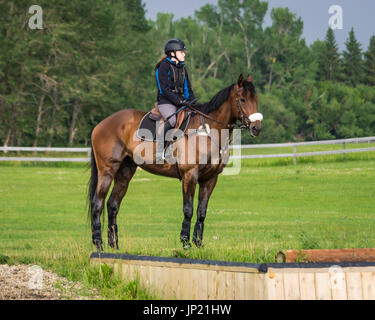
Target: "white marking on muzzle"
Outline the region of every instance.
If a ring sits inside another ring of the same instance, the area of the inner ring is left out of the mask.
[[[263,119],[263,115],[260,113],[254,113],[249,116],[249,120],[252,122],[258,121],[262,121]]]

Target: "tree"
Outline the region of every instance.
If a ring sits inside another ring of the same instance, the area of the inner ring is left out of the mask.
[[[349,34],[349,38],[345,43],[346,47],[346,51],[343,52],[343,61],[345,77],[345,82],[349,83],[350,85],[354,87],[360,83],[363,77],[363,65],[361,47],[360,43],[356,40],[353,27]]]
[[[375,86],[375,35],[373,35],[370,40],[370,43],[368,49],[364,54],[364,83],[371,86]]]
[[[235,81],[240,73],[250,73],[254,74],[257,70],[256,66],[257,54],[262,45],[261,38],[262,32],[262,26],[268,5],[267,3],[259,0],[219,0],[217,6],[207,5],[198,10],[195,14],[199,22],[207,26],[213,33],[215,41],[211,47],[216,51],[211,53],[211,58],[207,65],[209,66],[214,62],[216,67],[212,69],[216,77],[231,82]],[[224,59],[217,71],[219,57]]]
[[[287,8],[275,8],[271,10],[272,26],[267,28],[264,32],[261,53],[261,58],[263,61],[263,73],[265,76],[264,82],[269,91],[273,85],[280,87],[291,89],[295,89],[309,83],[309,79],[313,79],[314,64],[313,57],[305,43],[304,39],[301,39],[303,28],[303,21]]]
[[[317,76],[318,80],[339,81],[342,75],[342,64],[340,59],[340,55],[338,51],[338,48],[333,31],[330,27],[326,34],[325,45],[319,56],[318,69]]]

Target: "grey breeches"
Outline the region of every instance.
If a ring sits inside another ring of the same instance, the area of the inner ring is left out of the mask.
[[[177,111],[177,107],[175,105],[171,104],[160,104],[162,105],[158,105],[159,110],[163,117],[165,119]],[[176,124],[176,115],[174,115],[169,119],[169,122],[173,128]]]

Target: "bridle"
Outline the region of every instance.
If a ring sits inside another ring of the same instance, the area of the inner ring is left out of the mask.
[[[241,124],[243,125],[238,125],[240,129],[250,129],[251,122],[248,117],[243,111],[241,105],[238,93],[244,90],[241,88],[236,90],[236,96],[235,94],[236,102],[239,114],[241,118]]]
[[[233,128],[237,127],[241,129],[248,129],[250,130],[251,123],[259,120],[260,122],[263,118],[263,115],[260,113],[254,113],[249,116],[248,116],[243,112],[240,101],[238,93],[242,91],[244,89],[242,88],[236,90],[236,92],[235,96],[237,108],[240,116],[241,124],[233,123],[235,124],[226,124],[219,120],[215,119],[191,106],[188,106],[192,111],[208,119],[221,124],[225,126],[229,129],[233,129]]]

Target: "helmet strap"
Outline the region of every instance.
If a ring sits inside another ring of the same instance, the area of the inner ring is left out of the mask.
[[[173,51],[174,52],[175,56],[171,56],[170,54],[172,51],[171,52],[170,50],[168,57],[172,58],[170,59],[175,58],[178,62],[179,63],[183,62],[181,61],[177,58],[177,56],[176,51]]]

